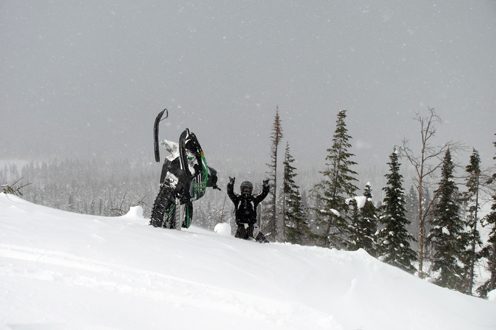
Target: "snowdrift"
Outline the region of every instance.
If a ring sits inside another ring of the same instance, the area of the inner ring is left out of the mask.
[[[496,307],[494,303],[438,287],[378,261],[363,251],[349,252],[284,244],[262,244],[242,240],[193,227],[182,231],[160,229],[149,226],[140,209],[132,209],[127,215],[113,218],[76,214],[39,206],[10,195],[0,194],[0,329],[271,329],[396,330],[401,329],[496,330]]]

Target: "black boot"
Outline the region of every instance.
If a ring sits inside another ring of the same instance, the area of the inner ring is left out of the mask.
[[[269,241],[262,232],[259,232],[255,239],[257,242],[262,243],[269,243]]]

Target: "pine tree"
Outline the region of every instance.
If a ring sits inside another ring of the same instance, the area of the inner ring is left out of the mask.
[[[348,207],[347,216],[349,223],[349,234],[347,250],[354,251],[362,247],[362,238],[363,238],[361,230],[361,221],[357,201],[355,198],[351,198],[348,202]]]
[[[481,170],[480,169],[480,158],[478,152],[474,149],[472,154],[470,157],[470,162],[465,169],[468,174],[467,180],[466,181],[467,191],[464,195],[464,202],[466,206],[466,218],[465,222],[467,239],[469,243],[465,252],[463,262],[466,266],[464,271],[466,283],[464,293],[472,294],[474,282],[474,267],[480,256],[476,251],[476,246],[482,245],[481,239],[478,229],[478,213],[480,208],[479,203],[479,190]]]
[[[407,231],[415,237],[418,237],[418,230],[419,226],[418,221],[418,199],[417,192],[412,184],[408,193],[405,197],[406,199],[406,206],[405,204],[406,212],[406,216],[410,223],[407,227]],[[416,240],[412,244],[413,248],[416,249]]]
[[[402,185],[403,179],[400,173],[400,165],[397,152],[395,149],[390,156],[389,168],[390,172],[386,174],[387,184],[383,189],[385,193],[381,213],[380,221],[383,227],[378,233],[377,242],[378,255],[380,255],[382,260],[388,263],[411,273],[416,272],[412,262],[416,260],[416,254],[410,247],[410,242],[413,238],[406,228],[409,222],[405,214],[405,204],[404,191]]]
[[[73,195],[74,194],[69,194],[68,201],[67,209],[72,212],[75,212],[76,209],[75,202]]]
[[[355,185],[357,173],[352,168],[356,163],[351,159],[354,155],[348,151],[351,147],[350,141],[351,137],[348,133],[345,120],[346,118],[346,110],[340,110],[337,116],[336,127],[332,141],[332,146],[327,149],[326,164],[326,169],[321,172],[324,177],[323,181],[316,187],[319,193],[318,197],[322,199],[324,203],[324,208],[317,211],[326,225],[325,235],[324,239],[327,246],[339,248],[348,248],[349,226],[346,219],[346,213],[348,210],[346,199],[354,196],[357,189]]]
[[[316,185],[308,191],[307,202],[308,207],[306,210],[308,216],[309,222],[309,226],[312,232],[309,242],[308,244],[323,247],[329,247],[328,238],[326,234],[327,226],[327,222],[324,222],[325,218],[324,211],[325,213],[326,204],[324,200],[321,195],[321,189],[320,185]]]
[[[377,214],[377,210],[373,202],[372,197],[372,189],[370,183],[366,183],[364,194],[365,199],[365,203],[361,211],[362,224],[364,241],[362,247],[370,254],[374,256],[376,255],[375,238],[377,230],[378,219]]]
[[[283,209],[284,229],[283,236],[285,240],[292,243],[301,244],[305,243],[305,238],[309,236],[310,231],[305,218],[305,214],[299,187],[295,182],[295,179],[297,175],[296,168],[292,165],[295,160],[290,151],[289,142],[286,145],[285,155],[283,164],[284,168],[283,185]]]
[[[277,238],[277,220],[278,216],[277,207],[277,176],[278,154],[278,147],[283,136],[281,122],[279,114],[279,108],[277,107],[272,128],[271,139],[271,160],[269,164],[267,164],[269,168],[268,174],[270,179],[270,197],[265,204],[266,210],[264,218],[266,219],[266,224],[264,230],[269,233],[274,240]]]
[[[364,195],[365,200],[362,207],[359,209],[356,200],[352,199],[350,204],[351,208],[351,231],[350,244],[351,242],[350,250],[356,250],[360,248],[364,249],[370,254],[374,256],[376,255],[375,246],[375,237],[377,229],[377,225],[378,219],[376,213],[376,208],[372,200],[371,183],[367,183],[365,188]]]
[[[435,194],[437,201],[434,206],[433,213],[432,226],[428,238],[431,244],[432,254],[432,270],[439,273],[434,276],[434,282],[441,286],[457,290],[462,290],[463,286],[463,269],[460,264],[462,260],[464,251],[466,244],[466,238],[463,234],[463,222],[460,216],[460,206],[458,189],[454,181],[454,165],[452,161],[450,150],[448,149],[445,154],[441,171],[442,173],[441,180]]]
[[[496,192],[492,195],[493,202],[491,208],[491,212],[484,218],[485,224],[490,226],[491,230],[489,234],[489,238],[486,246],[482,249],[481,254],[483,257],[487,258],[487,269],[490,274],[490,278],[477,289],[477,290],[482,297],[486,297],[489,292],[496,289]],[[496,171],[488,182],[489,184],[494,182],[496,179]],[[496,156],[492,158],[496,161]],[[494,142],[494,146],[496,147],[496,142]]]

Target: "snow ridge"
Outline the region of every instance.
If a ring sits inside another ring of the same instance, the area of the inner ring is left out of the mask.
[[[331,329],[335,330],[376,329],[456,329],[496,329],[496,321],[493,303],[437,287],[370,257],[365,251],[348,252],[286,244],[263,244],[235,239],[222,230],[216,233],[193,227],[187,230],[163,230],[151,227],[137,207],[122,217],[100,217],[69,213],[32,204],[14,196],[0,194],[0,328],[13,329],[193,329]]]

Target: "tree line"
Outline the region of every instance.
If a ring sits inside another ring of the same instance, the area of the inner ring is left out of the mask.
[[[455,177],[455,165],[451,155],[459,148],[451,142],[440,146],[433,145],[432,140],[436,133],[435,123],[440,119],[432,108],[426,115],[416,115],[420,130],[420,152],[414,153],[406,140],[400,146],[393,146],[387,163],[386,184],[382,189],[383,199],[377,202],[373,201],[372,186],[366,183],[362,195],[358,193],[358,174],[354,169],[357,164],[351,151],[351,138],[346,125],[347,110],[338,111],[335,129],[325,159],[320,182],[310,189],[306,198],[296,183],[298,171],[294,165],[295,161],[287,141],[282,164],[282,183],[278,185],[278,149],[283,137],[281,117],[277,108],[270,137],[271,146],[270,161],[267,165],[272,188],[271,197],[265,204],[261,225],[272,241],[287,242],[305,245],[314,245],[351,251],[362,249],[381,260],[420,277],[427,277],[436,284],[468,294],[485,297],[489,291],[496,289],[496,193],[492,190],[492,211],[484,217],[480,217],[482,189],[490,187],[496,177],[496,172],[492,176],[482,173],[478,151],[474,149],[461,177],[464,183],[460,184],[460,177]],[[404,179],[401,173],[402,159],[414,170],[413,183],[408,193],[404,189]],[[476,288],[475,266],[481,263],[485,265],[490,278]],[[487,244],[482,243],[479,231],[481,224],[491,229]]]
[[[124,214],[128,211],[130,206],[141,205],[147,210],[152,203],[157,190],[156,186],[158,169],[153,168],[144,162],[125,160],[113,161],[97,159],[87,160],[53,160],[38,162],[33,161],[19,167],[15,164],[6,165],[0,169],[0,183],[5,183],[6,187],[16,188],[16,183],[27,186],[18,192],[27,200],[38,204],[79,213],[109,216],[116,216]]]

